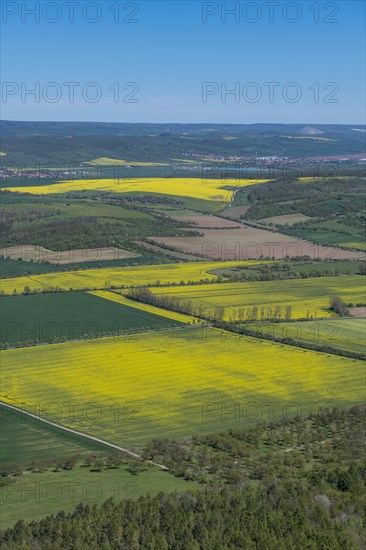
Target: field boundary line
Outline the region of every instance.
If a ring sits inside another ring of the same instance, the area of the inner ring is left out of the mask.
[[[95,437],[76,430],[48,420],[36,415],[16,406],[12,405],[0,400],[0,404],[16,411],[27,415],[35,419],[57,428],[77,435],[85,438],[105,445],[123,452],[140,460],[143,460],[141,456],[134,452],[127,449],[106,441],[100,438]],[[147,462],[165,471],[169,471],[169,468],[163,465],[147,459],[146,463]]]
[[[46,346],[51,346],[59,344],[71,344],[75,342],[87,342],[91,343],[97,340],[111,338],[117,339],[120,338],[128,338],[150,333],[174,331],[179,330],[197,329],[203,327],[213,327],[212,323],[208,322],[206,323],[185,324],[163,328],[156,328],[146,329],[142,331],[130,333],[124,332],[114,335],[109,335],[95,336],[91,338],[78,338],[61,341],[49,342],[42,342],[34,343],[30,345],[12,346],[5,348],[0,348],[1,352],[17,349],[25,349]]]

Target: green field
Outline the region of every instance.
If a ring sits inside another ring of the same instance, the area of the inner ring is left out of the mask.
[[[54,221],[61,221],[70,218],[90,217],[109,220],[116,220],[133,223],[145,221],[154,221],[150,215],[143,212],[127,209],[120,205],[106,204],[102,202],[89,199],[86,197],[81,201],[77,199],[69,198],[39,197],[35,202],[33,198],[24,195],[20,200],[12,198],[12,202],[2,201],[2,212],[5,217],[11,217],[18,223],[28,220],[31,213],[34,221],[43,221],[50,218]],[[43,217],[46,213],[48,217]]]
[[[15,278],[19,276],[40,274],[58,272],[68,272],[71,270],[78,270],[113,267],[121,267],[139,265],[159,264],[165,261],[167,263],[172,262],[162,254],[158,255],[144,251],[142,254],[139,250],[140,256],[130,258],[113,260],[99,260],[60,265],[48,263],[24,261],[5,258],[0,258],[0,278]]]
[[[312,321],[273,323],[252,323],[244,325],[249,328],[257,330],[264,335],[274,336],[278,338],[289,338],[311,344],[319,344],[333,347],[334,348],[354,352],[365,353],[366,349],[366,319],[351,318],[345,319],[335,319]]]
[[[137,475],[132,475],[124,464],[117,469],[104,469],[98,473],[78,462],[72,471],[64,471],[26,472],[14,479],[14,483],[0,489],[0,500],[2,507],[0,518],[0,530],[14,525],[18,520],[28,521],[41,519],[50,514],[55,514],[62,510],[66,512],[72,511],[79,502],[90,505],[101,504],[111,497],[116,501],[128,499],[133,501],[143,494],[155,495],[161,492],[185,491],[199,489],[197,483],[178,478],[153,466],[148,467]]]
[[[50,342],[57,338],[63,338],[69,340],[80,338],[85,334],[92,335],[126,331],[138,331],[145,328],[161,328],[182,325],[182,323],[161,316],[103,299],[97,296],[82,292],[74,292],[72,293],[31,295],[14,296],[1,298],[2,312],[0,341],[4,344],[6,341],[10,345],[27,342]]]
[[[312,263],[310,262],[298,265],[296,263],[292,264],[292,269],[301,273],[305,273],[310,274],[313,272],[317,272],[323,275],[356,274],[360,273],[360,267],[363,262],[357,261],[348,261],[344,260],[328,261],[325,260]]]
[[[357,227],[351,227],[337,221],[331,220],[307,225],[305,229],[292,229],[291,234],[300,238],[308,239],[316,243],[343,247],[360,250],[366,250],[365,237],[361,228]]]
[[[99,443],[78,436],[59,429],[41,422],[23,413],[18,412],[0,404],[0,440],[1,444],[0,451],[0,464],[13,463],[19,464],[27,466],[33,461],[39,461],[46,464],[48,460],[56,460],[68,457],[72,455],[84,455],[94,451],[101,451],[108,452],[108,447]]]
[[[54,264],[50,264],[46,263],[25,261],[7,258],[0,258],[0,275],[2,278],[13,277],[21,276],[31,274],[37,274],[53,272],[58,271],[66,271],[66,267]],[[67,265],[68,270],[71,268]]]
[[[125,463],[115,469],[104,469],[100,472],[94,472],[80,461],[89,454],[108,456],[111,449],[100,443],[85,439],[41,422],[27,415],[8,408],[0,404],[0,465],[17,464],[27,468],[34,462],[42,466],[38,472],[24,471],[22,475],[3,478],[0,488],[0,502],[2,506],[0,517],[0,529],[7,528],[21,519],[28,521],[42,518],[51,513],[56,513],[61,509],[69,512],[81,501],[88,504],[101,503],[112,497],[117,500],[138,498],[142,494],[154,495],[161,491],[181,491],[197,488],[196,484],[175,477],[151,465],[137,475],[131,475]],[[79,461],[73,469],[56,471],[50,463],[55,464],[72,456],[79,456]]]

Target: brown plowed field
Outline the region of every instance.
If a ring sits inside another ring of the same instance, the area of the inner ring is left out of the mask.
[[[203,236],[199,237],[150,237],[155,241],[188,253],[200,254],[204,257],[225,260],[234,260],[257,259],[261,257],[280,259],[287,257],[308,256],[312,259],[362,259],[366,257],[363,252],[343,250],[338,248],[326,247],[276,232],[272,232],[247,226],[237,229],[211,230],[202,230]]]
[[[201,216],[173,216],[174,219],[182,223],[191,223],[200,228],[236,228],[241,227],[241,224],[238,222],[218,217],[218,216],[203,215]]]

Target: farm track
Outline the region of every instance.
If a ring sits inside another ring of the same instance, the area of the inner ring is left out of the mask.
[[[84,433],[51,421],[45,419],[39,416],[24,410],[24,409],[9,404],[5,402],[0,400],[0,404],[4,406],[26,415],[47,424],[57,428],[90,440],[100,443],[109,447],[123,452],[139,460],[143,460],[141,456],[127,449],[108,442],[104,440]],[[150,460],[145,461],[165,471],[169,471],[169,468],[163,465]]]

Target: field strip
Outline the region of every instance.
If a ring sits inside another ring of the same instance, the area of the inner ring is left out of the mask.
[[[0,404],[4,406],[26,415],[52,426],[85,438],[105,445],[123,452],[140,460],[142,460],[141,456],[127,449],[108,442],[104,440],[67,427],[61,425],[54,422],[49,421],[39,416],[12,405],[0,400]],[[165,471],[169,471],[169,468],[163,465],[150,460],[147,461],[147,462]]]
[[[212,202],[219,202],[230,203],[233,193],[233,189],[225,189],[224,186],[231,186],[235,188],[250,186],[260,183],[269,181],[269,179],[225,179],[225,181],[218,179],[206,179],[203,186],[201,178],[153,178],[132,178],[128,180],[121,181],[117,181],[113,179],[100,179],[87,183],[83,180],[63,180],[53,184],[21,187],[15,187],[3,188],[15,192],[25,192],[37,195],[51,194],[85,190],[112,191],[118,193],[128,193],[135,192],[160,194],[177,197],[186,197],[205,200]]]
[[[87,342],[91,343],[97,340],[102,340],[107,338],[111,338],[111,336],[104,334],[100,336],[96,335],[90,338],[81,337],[79,338],[68,339],[61,342],[42,342],[34,343],[30,346],[10,346],[5,349],[1,349],[0,353],[5,351],[19,349],[26,349],[30,347],[35,348],[41,348],[47,346],[53,346],[60,343],[66,344],[71,344],[77,342]],[[161,333],[179,331],[183,330],[187,331],[198,327],[198,321],[195,325],[189,325],[185,324],[180,326],[175,326],[156,328],[147,328],[133,332],[134,333],[122,332],[112,337],[117,340],[120,338],[127,338],[134,335],[139,335],[155,333]],[[204,322],[200,320],[200,328],[214,328],[211,322],[208,321]]]
[[[130,307],[140,310],[184,323],[201,322],[201,320],[193,316],[188,315],[166,310],[152,305],[139,302],[132,300],[121,294],[109,291],[99,290],[101,291],[89,291],[88,294],[89,294],[124,305]]]
[[[211,281],[218,278],[209,271],[225,268],[263,264],[267,261],[259,260],[250,260],[238,261],[234,260],[222,261],[213,261],[197,261],[174,264],[159,264],[105,268],[100,268],[55,272],[36,275],[7,278],[0,278],[0,286],[5,294],[23,293],[26,286],[32,291],[37,291],[45,289],[53,290],[57,287],[64,290],[94,290],[116,288],[129,288],[133,286],[162,285],[174,283],[178,284],[182,282],[187,283],[199,282],[204,283],[204,279]]]

